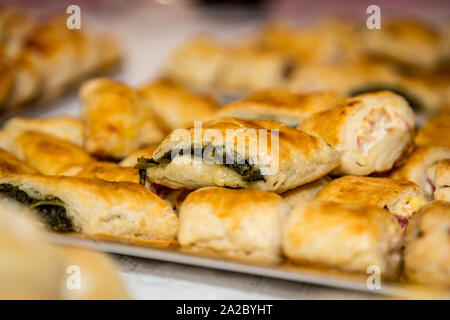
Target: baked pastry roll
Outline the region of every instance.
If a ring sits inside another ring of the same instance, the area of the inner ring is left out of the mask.
[[[54,137],[61,140],[67,141],[78,146],[82,146],[83,142],[83,123],[79,120],[74,118],[62,116],[56,116],[58,117],[40,118],[27,118],[15,117],[8,121],[6,123],[0,133],[0,147],[12,152],[14,142],[18,136],[27,131],[40,132]]]
[[[450,202],[450,157],[449,159],[441,160],[438,163],[435,170],[435,183],[436,189],[434,193],[434,199],[439,200],[444,200]]]
[[[154,151],[157,149],[158,145],[154,144],[156,145],[151,145],[138,150],[132,153],[125,158],[119,162],[119,165],[123,167],[133,167],[137,164],[138,160],[138,158],[144,157],[145,158],[152,158],[153,156]]]
[[[0,111],[5,106],[9,95],[12,88],[14,79],[14,75],[13,68],[11,63],[4,52],[3,48],[0,45]]]
[[[17,157],[38,170],[43,174],[50,175],[74,175],[89,163],[96,161],[83,149],[66,141],[55,138],[46,134],[30,131],[28,131],[21,134],[15,141],[13,145],[13,152]]]
[[[223,71],[228,54],[228,47],[208,36],[197,36],[180,46],[173,54],[166,69],[167,75],[172,79],[190,85],[201,87],[205,87],[214,86]]]
[[[144,86],[138,92],[148,104],[155,114],[158,119],[158,123],[169,129],[169,131],[179,128],[193,125],[194,120],[198,120],[205,121],[210,120],[218,109],[218,104],[212,97],[197,94],[187,89],[168,80],[164,79]]]
[[[102,235],[119,238],[169,241],[175,239],[178,229],[178,218],[170,207],[161,199],[144,187],[138,184],[125,182],[109,182],[97,179],[35,175],[8,175],[0,179],[0,191],[5,197],[22,203],[35,210],[37,214],[45,225],[52,230],[60,232],[79,232],[90,235]]]
[[[369,266],[374,265],[380,267],[382,278],[392,278],[398,273],[401,260],[401,247],[402,229],[391,214],[385,210],[374,207],[314,200],[297,205],[289,214],[284,224],[283,231],[282,246],[284,254],[291,260],[298,263],[320,265],[347,271],[365,273]]]
[[[366,175],[376,172],[382,172],[390,170],[411,148],[414,135],[415,116],[405,99],[398,95],[387,91],[365,94],[349,98],[335,108],[313,115],[299,126],[299,129],[311,134],[317,135],[321,137],[336,150],[341,153],[342,159],[340,166],[333,171],[332,175]]]
[[[174,189],[195,189],[208,186],[223,186],[235,188],[249,188],[269,191],[282,192],[318,179],[334,169],[340,162],[340,155],[324,142],[321,138],[309,135],[303,132],[274,121],[253,121],[234,118],[223,118],[204,123],[202,128],[196,127],[188,129],[176,130],[165,139],[154,153],[152,159],[140,158],[136,167],[140,169],[146,169],[147,177],[151,182],[163,185]]]
[[[230,258],[254,262],[275,263],[281,261],[281,224],[284,217],[287,214],[282,198],[276,194],[257,190],[233,190],[225,188],[209,187],[197,190],[189,194],[180,209],[180,230],[178,236],[178,240],[181,246],[201,251],[218,253]]]
[[[298,94],[286,90],[276,89],[270,89],[254,93],[243,99],[224,106],[216,113],[216,118],[221,117],[233,117],[252,120],[273,120],[282,122],[288,126],[295,127],[311,115],[331,108],[344,99],[340,95],[330,92],[320,92],[308,94]]]
[[[408,226],[406,231],[404,255],[404,275],[410,281],[423,284],[436,286],[444,288],[450,288],[450,238],[449,234],[450,224],[450,203],[445,201],[434,201],[423,208],[413,216]]]
[[[288,80],[296,66],[295,61],[288,56],[277,51],[265,49],[254,46],[243,46],[232,50],[219,80],[219,87],[225,88],[232,91],[241,92],[264,89],[283,86]]]
[[[297,204],[314,199],[318,192],[328,184],[331,180],[330,176],[325,176],[317,180],[296,188],[287,191],[282,193],[281,195],[291,208],[295,207]]]
[[[97,78],[85,82],[80,89],[80,95],[83,106],[83,118],[85,122],[85,147],[88,152],[100,158],[111,158],[120,159],[137,150],[144,145],[149,144],[156,143],[162,140],[164,136],[163,132],[159,127],[152,111],[143,101],[141,97],[135,92],[124,84],[103,78]]]
[[[400,180],[385,178],[364,177],[356,176],[344,176],[332,181],[319,191],[315,199],[335,202],[368,205],[386,209],[396,216],[399,223],[404,227],[407,223],[409,218],[418,210],[428,202],[424,192],[419,186],[412,182],[405,180]]]
[[[11,59],[16,59],[20,54],[27,37],[35,26],[36,25],[36,21],[22,9],[10,6],[11,7],[3,7],[0,11],[0,43],[5,49],[6,55]]]
[[[424,190],[428,196],[432,196],[436,188],[435,181],[435,172],[436,166],[439,160],[450,158],[450,148],[435,146],[423,146],[417,148],[411,155],[403,166],[393,171],[390,175],[392,178],[399,179],[404,179],[412,181],[419,185]]]
[[[131,167],[122,167],[115,163],[103,161],[93,161],[85,165],[76,175],[77,177],[94,178],[102,179],[108,181],[112,181],[121,182],[119,181],[128,182],[139,183],[145,185],[146,183],[145,178],[140,179],[139,172],[138,170]]]
[[[421,21],[406,19],[397,19],[384,24],[382,29],[378,30],[367,30],[362,39],[366,49],[370,54],[388,58],[403,64],[427,68],[433,67],[439,59],[441,54],[439,50],[440,40],[440,34],[430,26]]]
[[[11,173],[24,174],[37,174],[38,172],[37,170],[25,163],[20,160],[14,155],[0,148],[0,175],[3,175]]]
[[[415,143],[420,146],[431,145],[437,145],[444,146],[450,148],[450,111],[443,111],[433,116],[419,129],[417,134],[415,138]]]

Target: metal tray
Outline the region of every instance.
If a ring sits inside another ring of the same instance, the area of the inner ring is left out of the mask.
[[[401,298],[412,299],[450,299],[450,292],[403,283],[391,282],[381,282],[381,289],[369,289],[366,282],[369,275],[345,273],[325,268],[301,266],[285,262],[278,265],[272,265],[256,264],[225,259],[216,255],[195,253],[173,246],[162,247],[149,244],[120,240],[113,240],[101,237],[88,237],[78,234],[63,234],[51,233],[51,240],[55,243],[61,245],[82,247],[110,253],[126,255],[137,257],[195,266],[203,267],[234,272],[280,279],[292,281],[371,293]]]

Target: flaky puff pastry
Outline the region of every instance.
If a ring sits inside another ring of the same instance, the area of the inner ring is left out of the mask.
[[[406,230],[404,257],[404,275],[410,281],[418,283],[446,288],[450,288],[450,203],[445,201],[434,201],[423,208],[413,216]]]
[[[441,39],[439,33],[430,26],[421,21],[406,19],[397,19],[395,20],[386,22],[380,30],[367,30],[362,38],[366,50],[371,54],[388,58],[400,63],[425,68],[431,68],[436,64],[441,55],[439,48]]]
[[[286,212],[282,198],[276,194],[257,190],[236,190],[214,187],[209,187],[197,190],[189,194],[180,209],[180,229],[178,240],[181,246],[197,250],[211,251],[231,258],[255,262],[275,263],[281,261],[281,224]]]
[[[450,110],[439,113],[433,116],[419,129],[415,138],[415,143],[420,146],[431,145],[437,145],[444,146],[450,148]]]
[[[435,200],[441,200],[450,201],[450,157],[449,159],[441,160],[438,163],[435,170],[435,183],[436,189],[434,195]]]
[[[151,145],[138,150],[132,153],[125,158],[119,162],[119,165],[123,167],[134,167],[137,163],[137,159],[141,157],[148,158],[152,158],[153,156],[154,151],[157,149],[158,145],[154,144],[156,145]]]
[[[160,124],[163,123],[163,127],[167,127],[171,131],[175,129],[192,125],[194,120],[206,121],[212,119],[215,113],[218,109],[218,103],[211,97],[205,95],[201,95],[189,90],[185,87],[178,85],[168,79],[163,79],[158,81],[150,83],[141,87],[138,92],[142,96],[149,106],[154,112],[157,117]]]
[[[216,113],[216,118],[223,117],[234,117],[252,120],[274,120],[282,122],[288,126],[295,127],[301,123],[305,119],[316,113],[329,109],[333,107],[343,100],[343,97],[333,92],[319,92],[308,94],[300,94],[281,89],[269,89],[262,91],[253,93],[243,99],[224,106]]]
[[[31,198],[42,202],[35,203],[31,206],[37,210],[46,226],[57,231],[75,231],[90,235],[102,235],[116,238],[169,241],[174,240],[178,230],[178,218],[170,207],[161,199],[144,187],[138,184],[125,182],[109,182],[98,179],[71,177],[34,175],[8,175],[0,179],[0,185],[4,189],[9,185],[23,191]],[[59,207],[63,207],[64,211],[59,210],[50,217],[41,212],[40,207],[48,205],[55,205],[55,201]]]
[[[280,194],[283,198],[288,204],[291,208],[295,207],[297,204],[314,199],[318,192],[328,184],[331,180],[330,176],[325,176],[317,180],[296,188],[287,191]]]
[[[122,167],[115,163],[103,161],[95,161],[87,164],[76,174],[77,177],[94,178],[102,179],[108,181],[114,181],[118,182],[121,181],[126,182],[141,183],[140,178],[138,170],[131,167]],[[141,182],[145,185],[145,180]]]
[[[21,8],[9,6],[11,7],[2,7],[0,11],[0,43],[5,47],[5,51],[8,57],[12,59],[16,59],[20,55],[27,37],[36,25],[36,20]]]
[[[83,149],[71,143],[42,133],[30,131],[26,131],[16,138],[13,144],[13,152],[17,157],[38,170],[42,173],[48,175],[74,175],[89,163],[96,161]]]
[[[0,110],[6,107],[8,98],[13,85],[14,77],[14,72],[13,65],[9,58],[7,57],[3,47],[0,44]]]
[[[18,159],[15,155],[8,152],[0,148],[0,175],[4,175],[9,173],[28,174],[37,174],[38,170],[35,169],[29,165],[22,161]]]
[[[196,127],[185,130],[176,130],[163,141],[150,159],[139,159],[137,166],[141,169],[147,168],[147,177],[152,182],[176,189],[196,189],[201,187],[214,186],[240,187],[258,189],[269,191],[282,192],[318,179],[339,165],[340,157],[338,153],[329,146],[319,137],[312,136],[275,121],[254,121],[235,118],[221,118],[204,123],[202,128]]]
[[[319,265],[340,269],[345,271],[365,273],[368,267],[374,265],[379,266],[382,278],[391,278],[396,275],[399,269],[401,258],[401,243],[402,229],[391,214],[385,210],[374,207],[314,200],[297,205],[289,214],[284,224],[283,231],[282,246],[284,254],[291,260],[297,263]]]
[[[137,150],[144,145],[148,144],[157,143],[163,139],[164,134],[158,125],[152,111],[137,93],[124,84],[104,78],[97,78],[84,82],[80,90],[80,95],[83,106],[82,116],[85,123],[85,147],[88,152],[102,158],[113,158],[120,159]]]
[[[400,224],[404,226],[412,215],[424,205],[428,202],[424,191],[415,183],[405,180],[399,180],[387,178],[362,177],[358,176],[345,176],[334,180],[328,184],[319,192],[315,198],[321,200],[344,203],[349,203],[374,206],[388,210],[396,216]]]
[[[180,46],[172,55],[166,69],[167,75],[172,79],[188,85],[200,87],[208,87],[216,85],[218,79],[223,71],[228,54],[228,47],[209,36],[205,35],[198,35]]]
[[[415,116],[405,99],[398,95],[388,91],[382,91],[373,93],[364,94],[346,99],[343,103],[329,110],[313,115],[302,123],[298,128],[308,133],[320,136],[342,155],[341,165],[331,173],[335,175],[366,175],[376,172],[388,171],[411,149],[414,133]]]
[[[435,181],[435,172],[436,166],[439,160],[450,158],[450,148],[438,146],[422,146],[415,149],[404,165],[390,173],[390,177],[397,179],[404,179],[412,181],[419,185],[426,193],[427,195],[432,196],[436,188]]]
[[[0,147],[4,148],[5,150],[12,151],[13,145],[16,138],[26,131],[31,131],[43,133],[65,141],[67,141],[78,146],[82,146],[83,142],[83,123],[79,119],[63,116],[56,116],[58,117],[38,118],[29,118],[15,117],[8,121],[6,123],[0,133]]]

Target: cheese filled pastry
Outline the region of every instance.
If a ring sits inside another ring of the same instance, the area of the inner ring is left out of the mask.
[[[291,208],[295,207],[297,204],[314,199],[318,192],[328,184],[331,180],[330,176],[325,176],[317,180],[301,186],[287,191],[280,194],[283,198],[288,204]]]
[[[282,198],[278,194],[255,190],[236,190],[214,187],[207,187],[195,191],[189,194],[180,209],[180,229],[178,240],[181,246],[196,250],[217,253],[230,258],[254,262],[275,263],[281,261],[281,224],[286,212]]]
[[[450,237],[449,233],[450,225],[450,203],[445,201],[434,201],[424,207],[412,217],[406,231],[404,255],[404,274],[408,281],[445,288],[450,288]]]
[[[88,164],[95,161],[84,149],[71,143],[42,133],[30,131],[26,131],[16,138],[13,145],[13,152],[17,157],[38,170],[43,174],[48,175],[75,175],[84,167]]]
[[[307,118],[316,113],[329,109],[333,107],[344,99],[339,95],[331,92],[320,92],[308,94],[299,94],[280,89],[270,89],[256,92],[243,99],[224,106],[216,113],[216,118],[223,117],[233,117],[251,120],[273,120],[282,122],[288,126],[295,127]]]
[[[37,170],[25,163],[18,159],[15,155],[8,152],[0,148],[0,175],[2,176],[10,173],[23,174],[37,174],[38,172]]]
[[[319,137],[312,136],[274,121],[253,121],[234,118],[222,118],[206,122],[201,126],[188,129],[175,130],[162,142],[151,158],[139,158],[136,167],[140,169],[146,169],[148,179],[152,182],[176,189],[195,189],[208,186],[223,186],[235,188],[245,188],[260,189],[266,191],[282,192],[318,179],[334,169],[340,162],[340,155],[329,146]]]
[[[320,265],[351,272],[366,273],[368,266],[377,265],[380,269],[382,278],[392,278],[398,273],[401,260],[401,246],[402,230],[394,218],[389,212],[375,207],[352,204],[345,204],[316,200],[300,204],[294,208],[288,216],[284,224],[282,243],[283,252],[291,261],[304,264]]]
[[[80,95],[83,106],[83,119],[85,123],[85,147],[88,152],[100,158],[109,158],[120,159],[137,150],[144,145],[148,144],[157,143],[163,139],[164,133],[159,127],[152,111],[144,102],[140,96],[130,88],[124,84],[104,78],[98,78],[87,81],[81,86]]]
[[[437,163],[441,160],[450,158],[450,148],[435,146],[423,146],[417,148],[411,155],[403,166],[393,171],[390,175],[392,178],[399,179],[404,179],[412,181],[419,185],[424,190],[428,196],[432,196],[436,188],[435,179],[435,171]]]
[[[380,178],[353,176],[345,176],[334,180],[327,184],[323,189],[319,191],[315,199],[336,202],[375,206],[386,209],[396,216],[397,219],[402,226],[406,226],[409,218],[419,209],[428,202],[424,192],[419,186],[412,182],[405,180],[400,180],[385,178]]]
[[[161,121],[164,127],[167,127],[169,132],[175,129],[188,126],[192,126],[194,120],[200,120],[205,121],[210,120],[218,109],[218,103],[211,97],[194,93],[186,88],[164,79],[159,81],[145,85],[138,91],[154,112],[161,126]]]
[[[203,35],[194,37],[179,47],[172,55],[166,70],[168,76],[172,79],[188,85],[199,87],[208,87],[216,85],[218,79],[223,71],[228,54],[228,48],[223,44],[213,39],[212,37]]]
[[[413,141],[415,117],[413,112],[406,101],[400,96],[388,91],[364,94],[349,98],[336,107],[314,115],[302,123],[298,128],[310,134],[318,135],[342,155],[342,164],[331,173],[334,175],[366,175],[376,172],[383,172],[389,170],[404,157],[409,154]]]
[[[444,146],[450,148],[450,111],[443,111],[433,116],[419,129],[415,138],[415,143],[420,146],[431,145],[437,145]]]
[[[441,160],[438,163],[435,170],[435,183],[436,189],[434,193],[434,200],[441,200],[450,201],[450,157],[449,159]]]
[[[168,205],[146,188],[138,184],[123,182],[109,182],[98,179],[33,175],[8,175],[0,179],[0,191],[5,197],[22,203],[35,210],[45,226],[57,232],[79,232],[90,235],[102,235],[121,238],[169,241],[175,239],[178,229],[178,218]]]
[[[7,121],[0,133],[0,146],[8,151],[12,150],[14,142],[18,136],[27,131],[39,132],[56,138],[62,140],[67,141],[78,146],[83,146],[83,123],[79,120],[74,118],[63,116],[56,116],[58,117],[38,118],[29,118],[15,117]]]

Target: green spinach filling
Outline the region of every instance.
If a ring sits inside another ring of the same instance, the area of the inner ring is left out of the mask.
[[[54,197],[50,197],[42,200],[38,200],[31,197],[25,192],[21,190],[17,187],[10,184],[0,184],[0,193],[8,198],[13,199],[37,211],[39,217],[44,224],[44,225],[57,232],[70,232],[75,231],[71,220],[67,213],[63,203],[60,199]]]
[[[356,89],[350,92],[350,96],[353,96],[361,94],[374,92],[386,90],[391,91],[397,94],[402,96],[409,104],[414,110],[419,110],[423,108],[423,105],[421,101],[414,95],[399,87],[392,87],[380,85],[378,86],[373,86]]]
[[[222,152],[222,159],[217,159],[215,151],[216,149],[212,147],[210,157],[221,161],[219,163],[231,169],[241,175],[243,180],[246,182],[259,181],[266,181],[260,170],[257,168],[246,159],[244,159],[236,152],[233,154]],[[145,157],[138,158],[135,168],[141,171],[151,167],[168,165],[172,160],[172,153],[177,156],[181,154],[183,150],[181,149],[168,152],[158,159],[148,158],[143,158]],[[209,147],[207,146],[203,148],[191,148],[189,149],[191,156],[200,157],[205,154],[205,149]],[[227,159],[233,159],[233,163],[227,163]]]

